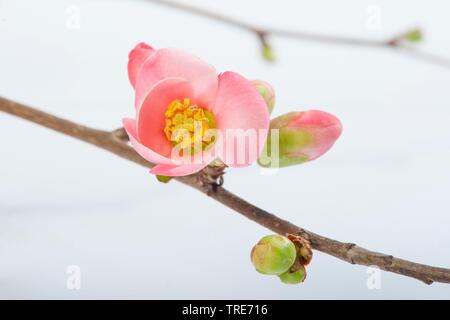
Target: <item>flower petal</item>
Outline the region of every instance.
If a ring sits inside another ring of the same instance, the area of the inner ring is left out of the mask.
[[[234,166],[243,166],[248,165],[256,160],[263,149],[267,132],[269,125],[269,111],[263,98],[250,81],[238,74],[233,72],[225,72],[219,76],[219,85],[216,100],[211,111],[215,117],[217,128],[222,131],[224,138],[224,149],[222,153],[222,159],[227,165]],[[243,146],[236,142],[237,139],[245,139]],[[241,134],[249,133],[250,138],[247,138]]]
[[[204,62],[200,59],[181,50],[168,48],[164,48],[158,50],[145,61],[139,71],[136,84],[136,92],[135,105],[139,106],[149,90],[158,82],[169,77],[183,78],[191,83],[193,88],[193,94],[192,98],[198,101],[202,107],[207,107],[213,102],[216,94],[218,83],[217,76],[215,68]]]
[[[138,72],[147,58],[153,54],[155,50],[147,44],[143,43],[139,43],[129,54],[128,70],[128,74],[130,82],[135,89],[135,85]]]
[[[155,164],[166,164],[173,165],[174,163],[173,161],[157,153],[140,143],[137,136],[136,125],[136,121],[133,119],[125,118],[122,120],[124,128],[129,136],[130,142],[133,147],[137,153],[147,160]]]
[[[166,78],[155,85],[145,98],[141,106],[138,110],[137,119],[137,127],[138,139],[142,144],[164,156],[169,158],[173,147],[172,143],[168,140],[164,132],[165,124],[165,113],[169,104],[176,99],[182,100],[192,95],[192,87],[187,81],[177,78]]]
[[[197,164],[193,164],[187,165],[189,164],[175,166],[171,165],[168,165],[160,164],[154,167],[150,170],[150,173],[160,175],[164,175],[173,177],[176,176],[184,176],[195,173],[199,171],[208,165],[208,163],[204,162],[206,163]]]

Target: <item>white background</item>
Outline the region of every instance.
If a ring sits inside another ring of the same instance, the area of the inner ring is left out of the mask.
[[[278,60],[272,65],[260,59],[259,43],[253,34],[216,22],[142,1],[36,1],[0,0],[0,95],[23,102],[84,124],[104,129],[119,128],[123,116],[133,116],[133,93],[126,74],[127,55],[137,42],[144,41],[156,47],[179,47],[194,53],[217,67],[217,71],[234,70],[251,79],[264,79],[272,83],[277,93],[274,116],[293,110],[322,109],[337,115],[343,122],[344,133],[331,151],[317,161],[281,170],[274,176],[262,176],[257,166],[228,171],[225,186],[253,203],[314,232],[419,262],[450,267],[449,199],[450,183],[450,70],[411,58],[391,50],[318,44],[281,38],[271,38]],[[260,298],[283,299],[336,298],[450,298],[450,286],[439,284],[428,286],[415,280],[382,272],[380,290],[368,290],[366,283],[369,276],[366,267],[354,266],[317,252],[309,268],[307,282],[298,286],[283,285],[274,277],[263,276],[254,271],[249,259],[250,248],[263,236],[270,232],[199,193],[175,182],[165,185],[158,183],[145,169],[94,147],[5,114],[0,114],[0,298]],[[256,24],[300,30],[378,39],[418,26],[424,28],[426,40],[419,47],[450,57],[449,19],[450,3],[446,1],[330,1],[203,1],[189,2]],[[66,285],[66,267],[77,264],[81,269],[81,290],[67,290]],[[80,29],[67,28],[71,5],[80,10]],[[380,9],[380,27],[375,29],[368,22],[369,12],[374,5]]]

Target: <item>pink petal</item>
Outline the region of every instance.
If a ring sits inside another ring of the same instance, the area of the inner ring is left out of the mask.
[[[216,100],[211,110],[215,117],[217,128],[221,130],[225,136],[224,147],[222,155],[222,159],[227,165],[234,166],[241,166],[249,164],[256,161],[264,146],[266,136],[269,125],[269,113],[268,108],[263,98],[250,81],[238,74],[233,72],[225,72],[219,76],[219,85]],[[235,143],[230,145],[230,140],[226,138],[226,131],[232,135],[239,132],[234,129],[241,129],[248,132],[253,132],[257,140],[250,144],[250,149],[248,143],[244,148]]]
[[[215,145],[207,150],[193,156],[180,159],[182,163],[180,163],[173,165],[169,165],[161,164],[155,167],[150,170],[151,173],[156,174],[170,176],[183,176],[195,173],[201,170],[218,157],[223,142],[221,136],[217,136]],[[179,160],[175,158],[173,159]]]
[[[195,173],[199,171],[205,167],[209,163],[204,163],[200,164],[180,165],[177,166],[160,164],[154,167],[150,170],[150,173],[159,175],[172,176],[170,177],[179,176],[184,176]]]
[[[138,73],[136,84],[136,92],[135,105],[139,106],[149,90],[158,82],[169,77],[183,78],[191,83],[193,90],[193,96],[191,97],[200,103],[202,107],[207,107],[213,102],[216,94],[218,82],[215,68],[196,57],[177,49],[172,49],[167,48],[157,50],[153,55],[144,62]]]
[[[134,89],[135,88],[135,84],[138,72],[142,66],[145,60],[153,54],[155,50],[147,44],[143,43],[140,43],[129,53],[128,72],[129,79]]]
[[[292,155],[300,154],[304,154],[308,156],[311,161],[319,157],[330,149],[342,133],[342,125],[339,119],[335,116],[326,112],[318,110],[310,110],[308,111],[300,112],[290,121],[286,127],[291,128],[297,128],[310,134],[313,139],[310,145],[296,152],[292,152]]]
[[[137,136],[136,127],[136,121],[133,119],[125,118],[122,120],[124,128],[129,136],[130,142],[133,147],[138,154],[148,161],[155,164],[163,164],[174,165],[174,161],[163,156],[152,150],[140,143]]]
[[[165,113],[169,104],[176,99],[182,100],[185,98],[192,96],[192,87],[187,81],[177,78],[167,78],[157,83],[144,99],[141,107],[139,108],[137,118],[137,129],[139,141],[147,147],[168,158],[170,157],[173,145],[167,138],[164,132],[165,122]]]
[[[289,121],[288,126],[291,127],[313,128],[318,127],[325,127],[338,124],[341,125],[340,120],[335,116],[327,112],[319,110],[310,110],[308,111],[303,111],[298,113],[298,116],[294,117]]]

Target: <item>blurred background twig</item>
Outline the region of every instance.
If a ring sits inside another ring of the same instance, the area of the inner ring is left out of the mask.
[[[284,37],[302,41],[307,41],[328,44],[369,47],[389,49],[394,49],[398,52],[426,62],[450,69],[450,59],[437,54],[420,50],[413,45],[422,40],[422,31],[418,28],[412,28],[382,40],[358,38],[335,35],[324,34],[258,26],[209,10],[187,4],[169,0],[146,0],[152,3],[183,11],[227,24],[234,27],[242,29],[255,34],[261,45],[262,57],[269,61],[274,60],[274,51],[269,39],[270,36]]]

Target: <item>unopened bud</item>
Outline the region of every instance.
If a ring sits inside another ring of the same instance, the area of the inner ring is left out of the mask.
[[[306,277],[306,271],[304,267],[302,266],[301,268],[294,272],[292,272],[288,271],[278,276],[283,283],[288,284],[298,284],[304,281]]]
[[[164,183],[168,183],[172,178],[173,177],[161,175],[156,175],[156,179],[160,182]]]
[[[273,62],[275,60],[275,56],[272,47],[269,45],[266,44],[262,46],[262,55],[263,59],[269,62]]]
[[[275,94],[273,89],[271,85],[268,83],[264,81],[260,80],[253,80],[252,82],[255,87],[262,96],[264,99],[268,107],[269,111],[269,113],[271,113],[273,109],[275,101]]]
[[[410,42],[414,42],[414,43],[422,41],[423,35],[420,29],[414,29],[409,31],[404,35],[404,39]]]
[[[293,242],[281,235],[268,235],[270,236],[263,237],[253,248],[251,252],[251,260],[257,271],[264,274],[273,275],[279,275],[289,270],[296,260],[296,248]]]
[[[313,160],[319,157],[328,151],[333,145],[340,135],[342,130],[341,124],[338,118],[326,112],[315,110],[300,112],[292,112],[282,115],[270,121],[270,130],[278,129],[278,141],[273,141],[269,132],[265,147],[262,153],[258,163],[264,167],[273,167],[275,162],[280,167],[284,167],[298,164]],[[273,157],[277,156],[279,159],[271,159],[272,150],[278,151]]]

